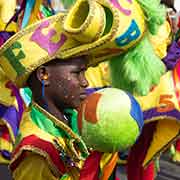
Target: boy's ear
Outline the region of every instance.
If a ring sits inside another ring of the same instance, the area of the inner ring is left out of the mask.
[[[38,80],[42,83],[43,80],[45,85],[49,85],[50,81],[49,80],[50,74],[47,66],[40,66],[37,70],[36,72],[36,76]]]

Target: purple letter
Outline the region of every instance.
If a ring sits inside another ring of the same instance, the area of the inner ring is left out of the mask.
[[[49,55],[53,55],[65,42],[67,39],[67,37],[63,34],[64,33],[60,34],[60,40],[56,43],[52,42],[51,40],[54,35],[58,33],[53,29],[50,29],[47,35],[45,35],[42,33],[42,29],[43,29],[49,26],[49,22],[47,21],[43,22],[35,31],[32,35],[31,38],[32,41],[36,42],[39,46],[47,51]]]
[[[125,9],[120,5],[118,0],[110,0],[110,1],[113,5],[114,7],[118,9],[127,16],[131,15],[131,10]],[[132,3],[132,0],[126,0],[130,3]]]

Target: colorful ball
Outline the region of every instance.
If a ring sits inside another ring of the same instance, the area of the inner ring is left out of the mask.
[[[136,141],[141,132],[142,128],[144,124],[142,112],[140,107],[138,103],[133,96],[119,89],[113,88],[105,88],[94,93],[88,96],[86,100],[82,102],[79,110],[78,117],[78,123],[79,131],[84,141],[89,148],[103,152],[110,152],[123,151],[127,149],[133,145]]]

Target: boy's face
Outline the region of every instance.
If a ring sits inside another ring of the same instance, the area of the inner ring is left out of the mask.
[[[50,73],[49,82],[50,82],[49,91],[54,102],[65,108],[76,108],[79,106],[80,102],[86,98],[86,94],[85,89],[88,85],[88,83],[85,77],[86,63],[86,59],[82,57],[78,57],[80,58],[76,58],[61,62],[63,61],[59,60],[61,61],[56,60],[56,63],[53,64],[50,69]]]

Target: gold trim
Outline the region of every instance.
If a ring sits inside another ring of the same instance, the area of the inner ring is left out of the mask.
[[[154,117],[150,119],[146,119],[144,122],[144,124],[146,124],[157,121],[165,119],[177,121],[179,124],[180,122],[177,118],[176,118],[169,116],[157,116],[159,117]]]
[[[96,41],[100,36],[100,35],[104,33],[103,25],[104,26],[106,22],[105,18],[107,17],[104,18],[103,14],[106,16],[105,12],[101,9],[103,8],[100,8],[101,13],[100,14],[102,21],[96,34],[94,38],[93,40],[92,38],[92,41]],[[103,29],[103,31],[100,30]]]
[[[44,157],[46,160],[50,168],[54,173],[56,177],[61,177],[59,176],[63,175],[63,173],[59,171],[59,170],[56,166],[52,161],[48,153],[36,147],[30,145],[26,145],[24,146],[15,154],[10,163],[10,167],[11,165],[11,164],[15,162],[20,156],[23,152],[24,151],[29,151],[34,152]]]

